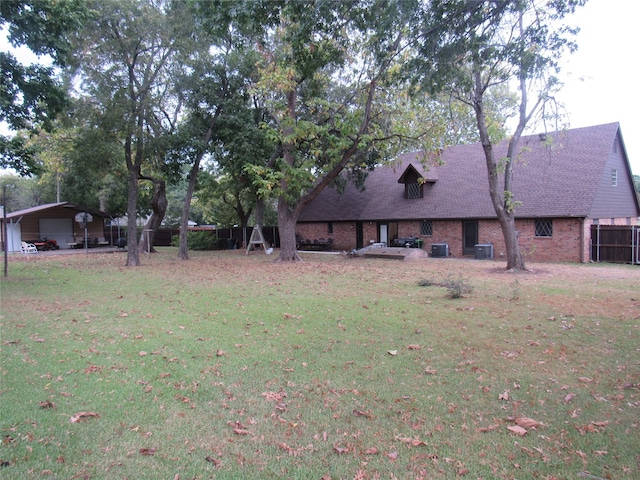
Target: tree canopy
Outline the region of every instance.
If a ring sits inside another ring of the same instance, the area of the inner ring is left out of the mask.
[[[79,31],[88,14],[85,0],[68,0],[56,2],[33,0],[3,0],[0,4],[0,28],[6,28],[7,39],[13,47],[26,47],[37,56],[49,58],[51,66],[39,64],[25,65],[9,51],[0,52],[0,70],[2,77],[0,85],[0,122],[4,122],[15,132],[27,132],[11,136],[0,135],[0,167],[11,167],[23,176],[39,172],[40,167],[34,157],[35,151],[27,146],[27,135],[34,132],[39,128],[52,129],[56,117],[67,106],[67,92],[65,86],[56,73],[54,66],[64,66],[68,63],[72,37]]]
[[[186,228],[192,201],[198,191],[198,203],[227,207],[243,226],[252,217],[261,225],[265,204],[276,205],[281,244],[279,261],[297,261],[295,227],[300,211],[325,188],[363,181],[369,169],[395,158],[402,151],[422,149],[428,162],[449,144],[480,140],[485,152],[491,197],[507,243],[509,268],[525,268],[518,249],[514,218],[518,200],[510,185],[520,136],[533,121],[558,121],[554,92],[560,87],[554,75],[561,54],[574,49],[573,30],[561,22],[586,0],[521,0],[510,2],[454,0],[347,0],[343,1],[301,0],[67,0],[55,1],[11,0],[0,3],[0,21],[7,26],[10,42],[51,58],[51,66],[24,66],[8,53],[0,53],[4,81],[0,93],[1,119],[21,134],[0,139],[1,162],[23,174],[42,172],[47,185],[64,182],[57,190],[91,205],[93,196],[100,207],[127,211],[128,265],[139,265],[136,218],[145,195],[144,207],[153,213],[146,228],[157,229],[168,207],[167,183],[181,185],[182,210],[179,258],[187,259]],[[495,158],[493,143],[506,137],[506,119],[511,116],[515,122],[506,159]],[[207,170],[200,191],[197,178],[205,165]],[[217,202],[204,202],[205,192],[216,196]],[[58,134],[43,133],[55,126],[61,130]]]

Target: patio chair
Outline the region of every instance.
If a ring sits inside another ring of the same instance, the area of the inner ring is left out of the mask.
[[[24,254],[32,253],[36,253],[38,252],[37,248],[34,244],[25,242],[21,242],[21,252]]]
[[[67,244],[68,248],[78,248],[79,244],[76,240],[75,237],[72,236],[67,238]]]

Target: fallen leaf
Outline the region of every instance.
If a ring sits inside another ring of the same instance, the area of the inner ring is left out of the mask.
[[[221,356],[225,355],[226,352],[223,350],[220,349],[216,351],[216,356],[220,357]]]
[[[156,448],[143,448],[139,450],[139,453],[142,455],[151,456],[155,454],[156,450]]]
[[[370,455],[377,455],[379,452],[377,448],[376,447],[372,447],[365,450],[365,454]]]
[[[213,463],[215,467],[219,467],[221,464],[221,462],[213,457],[212,456],[208,456],[204,459],[208,462],[211,463]]]
[[[398,351],[396,350],[389,350],[386,352],[390,355],[395,356],[398,354]]]
[[[354,409],[352,413],[356,416],[361,416],[365,417],[369,419],[371,418],[371,413],[360,410]]]
[[[579,377],[579,380],[582,382],[586,383],[590,383],[594,380],[587,377]]]
[[[408,344],[406,348],[409,350],[420,350],[421,348],[421,346],[416,344],[410,344],[409,346]]]
[[[70,417],[70,422],[73,423],[77,423],[83,420],[87,420],[91,418],[98,418],[99,414],[92,412],[80,412]]]
[[[459,476],[463,476],[466,475],[470,472],[469,469],[465,468],[461,468],[457,471],[457,475]]]
[[[39,407],[42,408],[46,409],[49,408],[54,408],[56,404],[50,401],[42,401],[44,402],[39,402]]]
[[[386,454],[386,455],[389,459],[393,461],[397,460],[398,454],[397,452],[390,452]]]
[[[339,454],[349,453],[349,449],[347,447],[337,446],[334,445],[334,451]]]
[[[508,426],[507,429],[513,433],[517,435],[522,436],[526,435],[527,431],[527,430],[521,427],[516,425],[517,426]]]
[[[571,393],[568,393],[564,398],[564,403],[569,403],[575,398],[575,394]]]
[[[526,417],[520,417],[516,419],[516,423],[517,425],[526,429],[534,429],[542,425],[542,423],[530,418]]]
[[[486,433],[497,429],[501,426],[498,424],[494,424],[487,427],[483,427],[477,428],[477,430],[476,431],[480,433]]]
[[[502,394],[499,395],[499,400],[509,401],[509,390],[505,390]]]
[[[432,367],[428,367],[425,369],[425,373],[429,375],[433,375],[437,374],[437,370],[435,369],[430,368]]]
[[[233,432],[239,435],[246,435],[250,433],[250,431],[246,429],[240,428],[235,428],[234,427]]]

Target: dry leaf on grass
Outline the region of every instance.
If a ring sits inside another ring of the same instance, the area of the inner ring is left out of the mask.
[[[42,401],[44,402],[39,402],[39,407],[44,409],[53,408],[55,407],[55,403],[54,403],[50,401]]]
[[[479,433],[485,433],[490,432],[499,428],[501,426],[498,424],[493,424],[487,427],[480,427],[475,430]]]
[[[91,418],[98,418],[99,414],[92,412],[80,412],[70,417],[70,422],[73,423],[77,423],[83,420],[87,420]]]
[[[518,417],[515,422],[517,425],[526,429],[534,429],[542,425],[542,423],[530,418],[526,417]]]
[[[361,410],[354,409],[352,413],[353,413],[354,416],[360,416],[365,417],[369,419],[371,419],[372,416],[370,412],[366,412]]]
[[[507,429],[513,433],[520,436],[523,436],[527,434],[527,430],[525,428],[515,425],[517,426],[508,426]]]
[[[152,456],[155,454],[156,450],[156,448],[142,448],[138,451],[141,455]]]
[[[334,444],[334,451],[339,454],[349,453],[349,448],[341,446],[335,446]]]
[[[392,356],[396,356],[398,353],[398,351],[396,350],[388,350],[387,353]]]
[[[204,459],[208,462],[211,463],[213,463],[214,467],[219,467],[221,464],[221,462],[213,457],[212,456],[208,456]]]

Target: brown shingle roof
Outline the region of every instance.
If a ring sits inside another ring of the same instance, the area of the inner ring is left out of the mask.
[[[404,154],[395,165],[379,167],[369,174],[362,193],[350,184],[341,196],[334,188],[328,188],[304,209],[298,221],[387,220],[475,218],[495,218],[495,213],[490,200],[484,153],[480,144],[475,144],[450,147],[443,152],[441,165],[426,167],[420,164],[417,153]],[[551,141],[546,143],[540,134],[522,137],[520,144],[521,152],[514,170],[514,186],[515,200],[522,202],[517,211],[518,217],[564,217],[568,216],[587,217],[591,208],[598,185],[619,129],[618,122],[546,134]],[[404,186],[397,181],[410,164],[436,182],[424,184],[424,198],[409,200],[404,198]],[[507,140],[495,146],[497,158],[506,154]]]

